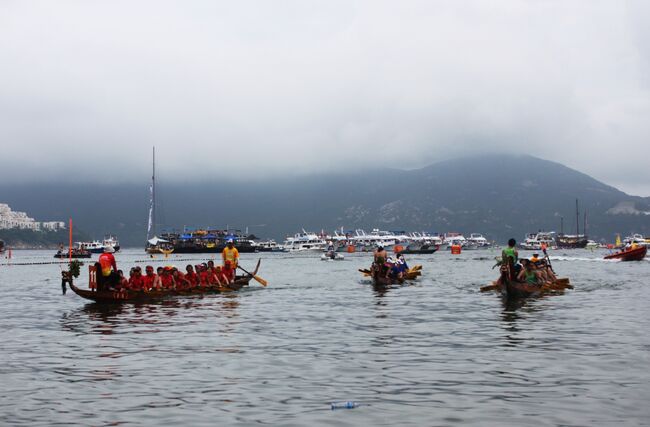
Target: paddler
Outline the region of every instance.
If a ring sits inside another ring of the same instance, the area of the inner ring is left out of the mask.
[[[508,247],[504,248],[502,252],[503,261],[509,263],[509,258],[512,259],[512,264],[514,267],[515,272],[511,272],[511,278],[517,277],[521,267],[518,263],[519,259],[518,256],[518,252],[516,249],[516,239],[512,238],[508,240]]]
[[[540,260],[537,253],[534,253],[530,259],[530,262],[534,263],[538,263]]]
[[[383,265],[386,261],[388,257],[387,251],[385,250],[383,246],[378,246],[374,253],[374,262],[378,264],[379,265]]]
[[[221,270],[221,273],[223,277],[227,279],[227,283],[229,284],[235,281],[235,269],[230,261],[226,260],[225,264]]]
[[[524,264],[524,268],[519,274],[517,278],[520,282],[523,282],[534,285],[539,285],[540,283],[538,272],[534,270],[534,264],[528,260],[521,260]]]
[[[234,270],[238,267],[239,254],[238,250],[234,246],[234,241],[232,238],[228,238],[226,247],[222,250],[222,257],[223,265],[225,266],[227,261],[230,261],[231,266]]]

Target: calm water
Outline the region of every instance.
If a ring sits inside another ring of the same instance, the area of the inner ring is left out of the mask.
[[[315,257],[263,254],[260,275],[269,281],[268,289],[255,284],[237,294],[175,299],[155,304],[100,307],[71,293],[61,296],[59,265],[7,266],[4,258],[0,263],[0,360],[0,425],[110,424],[139,425],[416,425],[538,425],[542,426],[645,425],[650,424],[650,313],[650,261],[626,263],[600,261],[605,251],[553,251],[553,265],[560,276],[569,276],[576,289],[561,295],[532,300],[519,307],[506,307],[496,294],[481,294],[477,289],[497,276],[492,268],[495,251],[468,251],[456,257],[446,253],[409,257],[410,264],[423,264],[424,276],[415,284],[378,293],[356,271],[369,265],[369,256],[348,256],[344,262],[324,262]],[[12,263],[50,261],[53,251],[15,251]],[[144,255],[139,250],[117,253],[118,265],[126,270]],[[330,411],[330,401],[356,401],[364,406],[347,410]],[[255,255],[243,255],[243,265],[253,267]],[[166,262],[185,266],[179,255]],[[76,282],[87,287],[85,273]]]

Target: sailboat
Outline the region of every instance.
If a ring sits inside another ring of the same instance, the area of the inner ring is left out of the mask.
[[[586,234],[586,230],[583,230],[583,234],[580,234],[579,229],[579,214],[578,199],[576,199],[576,234],[574,235],[564,234],[562,231],[557,237],[557,244],[558,248],[570,249],[581,248],[585,248],[588,242]],[[584,221],[585,225],[584,228],[586,229],[586,211]]]
[[[156,192],[155,183],[155,147],[153,147],[152,175],[152,179],[150,187],[150,206],[148,220],[146,252],[150,254],[154,254],[161,253],[167,255],[173,252],[173,248],[168,240],[162,239],[156,235],[156,207],[155,190]]]

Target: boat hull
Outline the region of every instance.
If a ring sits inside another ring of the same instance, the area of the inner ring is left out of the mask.
[[[82,253],[77,253],[73,252],[71,256],[71,258],[91,258],[92,254],[90,252]],[[54,258],[63,259],[68,258],[70,253],[66,252],[61,253],[57,252],[54,256]]]
[[[640,247],[617,253],[605,256],[604,259],[617,259],[623,261],[640,261],[644,259],[647,253],[647,246],[640,246]]]
[[[229,292],[236,291],[247,285],[253,276],[244,276],[238,278],[230,285],[223,287],[210,287],[196,288],[188,290],[172,290],[150,291],[149,292],[125,290],[121,291],[100,291],[80,289],[71,282],[69,287],[78,295],[83,298],[99,303],[147,302],[181,296],[193,296]]]
[[[419,247],[410,248],[412,247],[408,246],[404,249],[398,252],[401,254],[432,254],[439,250],[439,246],[433,246],[423,245],[418,248]]]

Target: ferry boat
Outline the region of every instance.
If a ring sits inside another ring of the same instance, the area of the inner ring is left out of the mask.
[[[96,240],[89,242],[76,242],[76,248],[83,251],[88,251],[91,253],[103,253],[106,247],[112,247],[116,253],[120,248],[120,244],[116,237],[110,235],[105,237],[102,241]]]
[[[327,242],[316,234],[312,232],[308,232],[303,229],[302,233],[297,233],[292,237],[287,237],[283,244],[283,246],[287,251],[292,252],[317,251],[322,252],[326,250],[327,246]]]
[[[527,234],[524,240],[520,245],[521,248],[527,250],[541,250],[543,244],[549,249],[556,248],[555,232],[546,232],[540,231],[537,233],[531,233]]]

